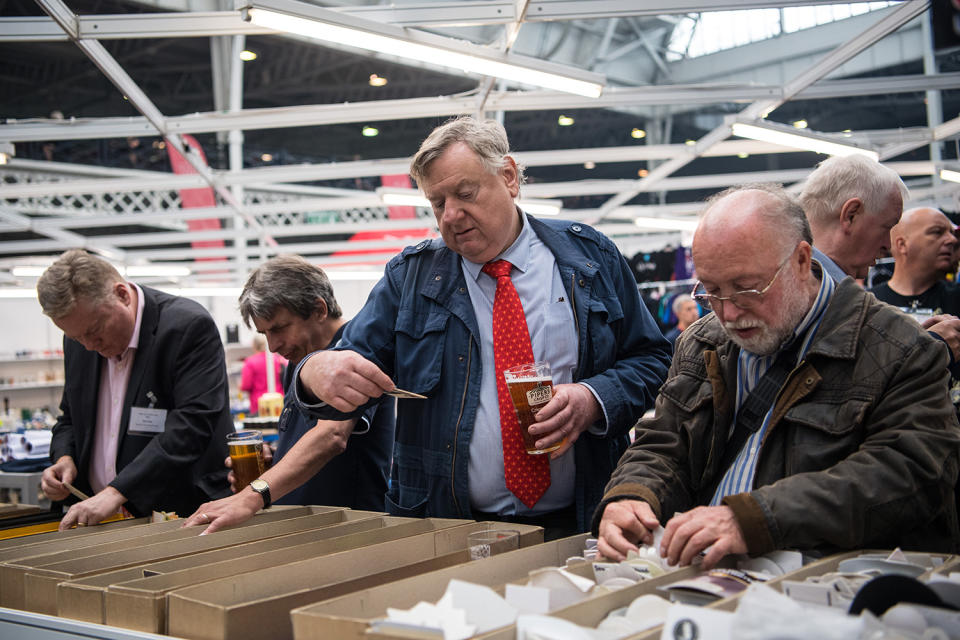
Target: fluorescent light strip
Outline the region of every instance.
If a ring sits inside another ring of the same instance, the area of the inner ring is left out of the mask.
[[[600,97],[603,85],[508,63],[463,53],[450,49],[431,46],[376,33],[363,29],[346,27],[316,19],[300,17],[261,8],[249,8],[248,13],[251,22],[256,25],[320,40],[433,64],[457,70],[480,74],[594,98]]]
[[[133,265],[125,267],[117,265],[113,265],[121,274],[131,278],[142,277],[184,277],[190,275],[191,271],[188,267],[155,264],[157,265]],[[11,274],[16,277],[40,277],[48,266],[40,266],[27,265],[12,267]]]
[[[635,225],[642,228],[667,230],[690,231],[696,230],[698,223],[698,219],[684,219],[653,217],[637,217],[634,221]]]
[[[953,182],[960,183],[960,172],[946,169],[941,169],[939,173],[939,177],[944,180]]]
[[[828,141],[814,137],[781,131],[775,129],[743,123],[733,123],[732,128],[732,133],[737,136],[771,143],[803,150],[807,150],[833,156],[845,156],[857,154],[865,155],[878,162],[879,154],[875,151]]]
[[[409,206],[431,208],[429,201],[422,195],[412,190],[408,192],[400,192],[378,189],[382,202],[389,206]],[[562,208],[562,201],[549,199],[534,199],[524,200],[517,200],[517,204],[524,212],[534,215],[558,215]]]

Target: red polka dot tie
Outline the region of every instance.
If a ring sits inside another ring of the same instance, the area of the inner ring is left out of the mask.
[[[493,308],[493,330],[494,364],[499,404],[506,487],[529,508],[533,507],[550,485],[549,455],[530,455],[526,453],[516,413],[502,373],[505,369],[516,365],[535,362],[525,316],[521,302],[510,277],[512,264],[504,259],[485,264],[481,271],[496,279],[497,284]]]

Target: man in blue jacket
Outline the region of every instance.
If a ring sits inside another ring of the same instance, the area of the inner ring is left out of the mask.
[[[511,154],[504,128],[496,122],[462,118],[441,125],[423,142],[410,170],[433,207],[442,238],[409,247],[387,264],[385,274],[335,349],[311,354],[299,367],[296,391],[303,410],[324,418],[355,414],[381,394],[400,388],[427,398],[398,400],[394,456],[386,510],[397,515],[492,519],[544,526],[547,539],[585,531],[611,472],[628,443],[627,432],[652,403],[670,362],[671,349],[641,301],[628,265],[611,240],[584,224],[559,221],[544,222],[523,214],[514,203],[524,176]],[[502,432],[494,355],[493,316],[499,283],[483,269],[497,258],[511,263],[510,278],[522,305],[534,359],[551,363],[554,397],[540,409],[530,430],[540,449],[564,440],[564,445],[549,455],[548,486],[532,498],[508,487],[503,454],[508,433]]]

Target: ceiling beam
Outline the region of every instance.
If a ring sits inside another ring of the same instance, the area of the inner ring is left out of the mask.
[[[472,96],[441,96],[437,97],[373,101],[345,104],[321,104],[259,109],[247,109],[234,113],[209,112],[165,117],[167,130],[179,134],[192,134],[240,129],[253,130],[338,124],[387,119],[433,118],[474,113],[477,100]],[[607,87],[599,99],[587,99],[552,91],[492,92],[484,108],[495,111],[527,111],[563,108],[632,108],[645,106],[706,104],[767,100],[783,100],[784,92],[780,86],[723,84],[719,85],[666,85],[632,88]],[[158,135],[158,129],[144,117],[113,117],[109,118],[56,120],[34,119],[23,122],[8,118],[0,127],[0,141],[23,142],[115,138]],[[928,90],[950,90],[960,88],[960,72],[926,76],[922,74],[851,80],[823,80],[795,95],[794,99],[823,99],[852,96],[921,92]]]
[[[870,46],[924,12],[929,6],[929,0],[908,0],[895,8],[865,30],[826,55],[812,67],[806,70],[784,85],[782,93],[779,97],[759,100],[753,103],[740,112],[738,118],[747,121],[766,117],[774,110]],[[676,171],[685,166],[730,135],[730,118],[725,122],[702,137],[691,149],[693,153],[678,156],[657,166],[645,177],[638,181],[635,186],[614,196],[600,208],[604,214],[624,204],[643,191],[666,178]]]

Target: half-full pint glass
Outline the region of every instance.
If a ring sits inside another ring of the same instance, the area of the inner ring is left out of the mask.
[[[265,470],[262,448],[263,441],[261,430],[242,430],[228,435],[227,440],[229,453],[232,463],[232,468],[236,479],[235,484],[236,491],[243,489],[253,480],[259,477]]]
[[[552,397],[552,375],[548,362],[536,362],[519,365],[505,369],[503,374],[514,405],[527,453],[534,455],[548,453],[562,447],[564,440],[544,449],[536,448],[537,436],[532,436],[527,429],[535,422],[535,415]]]

